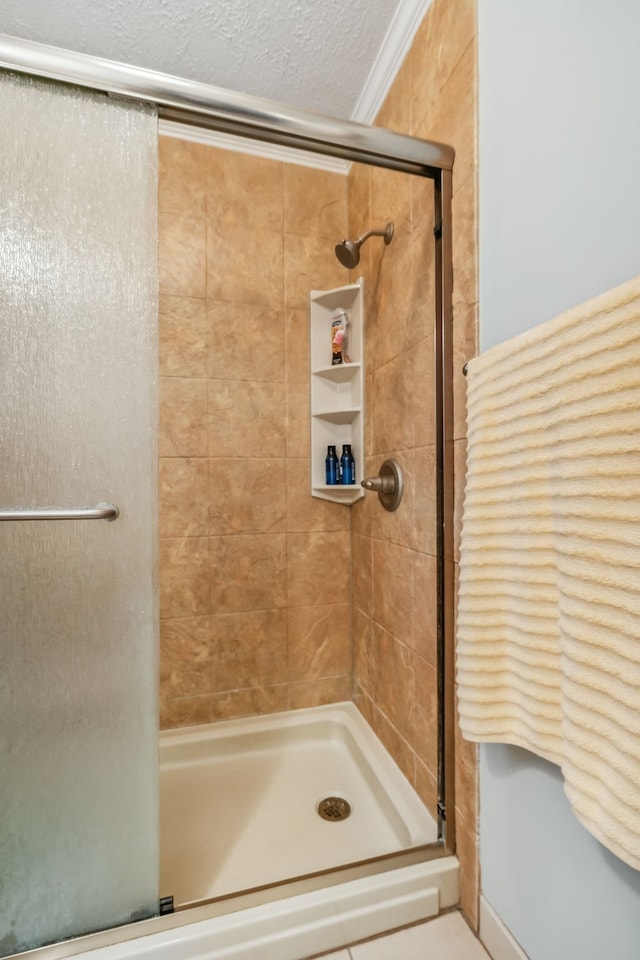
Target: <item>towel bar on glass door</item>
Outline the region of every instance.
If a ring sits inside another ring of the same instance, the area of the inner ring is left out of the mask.
[[[62,520],[74,520],[78,519],[93,520],[103,520],[112,521],[118,518],[119,510],[116,505],[105,503],[100,503],[96,507],[69,509],[61,508],[0,510],[0,521]]]

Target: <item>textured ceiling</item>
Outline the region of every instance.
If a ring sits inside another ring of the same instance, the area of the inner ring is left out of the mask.
[[[400,7],[416,7],[419,0],[207,0],[2,0],[0,32],[192,79],[345,118],[352,116],[390,26]]]

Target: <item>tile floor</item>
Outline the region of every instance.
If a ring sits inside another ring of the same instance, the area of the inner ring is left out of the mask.
[[[419,925],[364,943],[324,955],[320,960],[489,960],[489,956],[459,913],[451,913]]]

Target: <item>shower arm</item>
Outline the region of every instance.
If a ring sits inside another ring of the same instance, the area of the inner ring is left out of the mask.
[[[387,232],[386,229],[371,229],[366,232],[355,241],[355,245],[358,246],[362,245],[366,240],[373,236],[385,236]]]

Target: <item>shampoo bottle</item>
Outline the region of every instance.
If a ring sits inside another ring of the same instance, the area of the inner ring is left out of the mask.
[[[341,483],[347,485],[351,485],[355,484],[355,462],[351,450],[351,444],[344,444],[342,455],[340,459],[341,475]]]
[[[330,445],[329,444],[325,461],[325,476],[327,485],[336,485],[339,481],[339,462],[337,456],[335,445]]]

